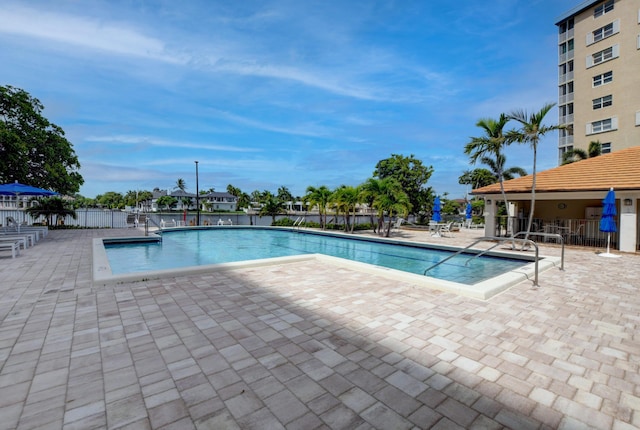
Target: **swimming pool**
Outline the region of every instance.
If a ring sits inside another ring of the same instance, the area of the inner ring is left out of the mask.
[[[425,269],[449,256],[452,252],[416,244],[402,244],[369,238],[337,237],[319,232],[294,232],[289,229],[235,227],[229,228],[187,229],[163,232],[162,242],[112,243],[105,239],[104,249],[109,267],[104,269],[114,276],[182,269],[192,267],[223,266],[234,262],[259,261],[270,259],[319,256],[324,255],[366,264],[371,272],[376,267],[402,271],[411,276],[430,279],[437,278],[443,282],[458,286],[476,286],[516,272],[527,273],[531,258],[484,256],[472,259],[470,254],[462,254],[428,272],[429,277],[422,276]]]

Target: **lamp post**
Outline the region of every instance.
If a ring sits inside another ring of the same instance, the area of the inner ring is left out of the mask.
[[[199,189],[198,168],[198,161],[195,161],[196,171],[196,200],[197,210],[196,225],[199,226],[200,224],[200,215],[199,194]]]

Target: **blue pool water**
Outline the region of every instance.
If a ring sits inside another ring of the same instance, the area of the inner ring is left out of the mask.
[[[249,228],[217,228],[201,230],[183,230],[164,232],[162,241],[150,243],[105,244],[105,248],[113,274],[140,272],[277,257],[319,253],[422,275],[425,269],[449,256],[452,252],[411,246],[381,243],[373,241],[343,238],[302,232]],[[471,285],[521,267],[529,263],[522,260],[484,256],[470,260],[470,255],[462,254],[427,272],[428,276]]]

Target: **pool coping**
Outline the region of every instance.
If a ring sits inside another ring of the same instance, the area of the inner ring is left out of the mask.
[[[295,263],[313,260],[390,279],[399,280],[428,288],[483,300],[489,299],[515,285],[527,280],[533,280],[535,275],[534,256],[493,250],[485,253],[487,255],[529,261],[529,264],[475,284],[469,285],[406,272],[398,270],[321,254],[308,254],[224,263],[121,274],[112,274],[104,243],[141,242],[159,241],[161,236],[153,234],[148,236],[138,236],[103,238],[94,238],[92,246],[93,262],[92,270],[94,285],[113,285],[171,277],[177,277],[208,273]],[[353,239],[453,251],[461,250],[461,247],[413,242],[384,238],[361,237],[333,232],[313,232],[308,233],[344,237]],[[538,267],[539,273],[554,267],[560,267],[560,257],[539,256]],[[470,249],[469,252],[482,252],[482,249]],[[291,228],[273,228],[280,230],[291,231]],[[255,228],[265,229],[270,227],[256,226]],[[245,226],[236,226],[243,228],[252,228]],[[190,228],[179,228],[186,231]]]

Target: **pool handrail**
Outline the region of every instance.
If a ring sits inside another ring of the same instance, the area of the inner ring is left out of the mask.
[[[149,222],[150,222],[155,225],[160,232],[162,232],[163,229],[156,221],[149,217],[146,217],[145,222],[145,236],[148,236],[149,234]]]
[[[498,243],[490,248],[491,250],[500,244],[509,241],[532,245],[535,249],[534,266],[535,264],[534,273],[534,286],[539,286],[538,281],[538,272],[539,250],[537,243],[529,239],[523,239],[512,237],[501,237],[485,236],[478,239],[466,247],[459,250],[455,253],[449,256],[435,264],[427,268],[423,273],[425,276],[428,271],[461,254],[477,244],[484,241],[498,241]],[[470,259],[476,258],[490,250],[483,250]]]
[[[540,236],[547,238],[553,238],[560,239],[561,247],[561,263],[560,270],[564,271],[564,265],[565,245],[564,238],[562,235],[555,233],[533,232],[528,233],[529,236],[533,235]],[[522,235],[527,235],[527,231],[520,231],[513,236],[516,237]]]

